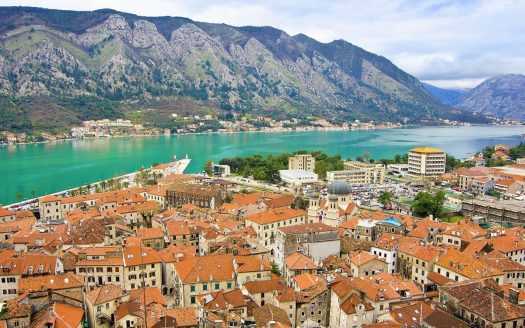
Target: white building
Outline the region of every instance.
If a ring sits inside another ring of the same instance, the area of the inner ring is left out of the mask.
[[[318,181],[318,175],[310,171],[302,170],[279,170],[279,174],[282,181],[286,182],[288,184],[294,185],[298,185],[310,183],[314,183]]]
[[[437,177],[445,173],[446,161],[446,154],[441,149],[432,147],[417,147],[410,150],[408,154],[408,163],[409,167],[408,171],[409,175],[423,177]]]
[[[391,164],[387,165],[387,170],[389,173],[401,175],[403,176],[407,174],[409,169],[409,165],[407,164]]]
[[[291,170],[303,170],[307,171],[314,172],[315,168],[315,159],[312,155],[308,154],[300,154],[298,155],[292,156],[288,158],[288,169]]]

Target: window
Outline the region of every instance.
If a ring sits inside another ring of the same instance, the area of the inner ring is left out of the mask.
[[[215,290],[218,290],[220,287],[220,283],[215,283]]]
[[[195,296],[191,296],[190,301],[191,304],[195,304],[196,303],[196,299]]]
[[[227,288],[230,289],[232,288],[232,283],[230,282],[227,283]]]
[[[191,285],[190,290],[191,292],[195,292],[196,288],[196,286],[195,285]]]

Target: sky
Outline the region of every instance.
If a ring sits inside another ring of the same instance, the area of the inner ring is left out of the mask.
[[[322,42],[343,39],[370,51],[388,58],[401,68],[423,81],[445,88],[470,88],[495,75],[512,73],[525,74],[525,0],[306,0],[91,0],[0,0],[0,5],[24,5],[59,9],[90,10],[109,8],[145,16],[183,16],[194,20],[237,25],[271,26],[282,29],[291,35],[303,33]]]

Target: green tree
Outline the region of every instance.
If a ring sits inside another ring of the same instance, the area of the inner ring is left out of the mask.
[[[427,192],[419,192],[414,199],[411,206],[413,213],[417,216],[421,217],[425,217],[431,215],[434,217],[438,217],[442,214],[443,210],[443,206],[445,199],[445,194],[443,191],[439,191],[434,194]]]
[[[385,191],[381,193],[378,199],[379,203],[381,203],[382,204],[384,208],[390,208],[392,203],[393,195],[391,192]]]
[[[208,160],[205,165],[204,170],[208,176],[212,176],[213,174],[213,165],[212,161]]]

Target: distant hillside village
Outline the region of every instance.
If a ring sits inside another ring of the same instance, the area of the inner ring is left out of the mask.
[[[0,324],[6,327],[365,327],[521,327],[525,325],[525,161],[518,157],[524,145],[514,148],[498,145],[485,150],[467,162],[456,161],[439,148],[418,147],[388,163],[363,159],[346,161],[319,153],[301,153],[283,156],[284,168],[276,171],[279,177],[276,182],[254,179],[248,171],[238,174],[249,161],[231,160],[232,165],[208,163],[203,174],[192,175],[180,174],[176,163],[160,164],[136,173],[126,181],[114,179],[0,209],[0,302]],[[489,167],[483,165],[501,163],[506,165]]]
[[[169,118],[169,125],[176,127],[164,128],[159,123],[154,126],[135,123],[128,119],[108,119],[83,121],[81,126],[72,126],[69,132],[52,133],[48,132],[34,133],[0,131],[0,144],[9,144],[39,142],[67,139],[98,138],[116,136],[132,136],[165,135],[195,133],[208,133],[217,132],[224,133],[258,131],[267,132],[300,131],[320,130],[325,131],[382,129],[402,127],[401,123],[362,122],[358,120],[350,123],[337,123],[318,118],[312,118],[308,120],[298,119],[276,120],[272,118],[260,116],[252,117],[235,115],[228,118],[209,114],[185,116],[174,113]]]

